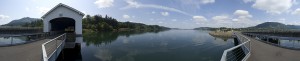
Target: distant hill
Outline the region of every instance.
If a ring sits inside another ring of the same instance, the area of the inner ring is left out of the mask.
[[[37,18],[35,18],[25,17],[20,19],[14,20],[13,20],[10,22],[6,24],[2,25],[3,26],[21,26],[27,24],[25,23],[30,23],[34,21],[41,20]]]
[[[284,24],[277,22],[265,22],[260,24],[259,24],[251,28],[287,28],[289,27]]]
[[[248,27],[251,28],[268,28],[281,29],[300,29],[300,26],[298,25],[287,25],[277,22],[266,22],[262,23],[252,27]]]
[[[246,28],[251,29],[252,28],[253,29],[257,28],[270,29],[300,29],[300,25],[288,25],[277,22],[266,22],[259,24],[255,26],[249,27]],[[209,30],[224,29],[229,29],[231,28],[222,27],[218,28],[206,27],[200,27],[196,28],[193,29],[197,30]]]
[[[199,28],[194,28],[194,30],[209,30],[213,28],[210,27],[197,27]]]

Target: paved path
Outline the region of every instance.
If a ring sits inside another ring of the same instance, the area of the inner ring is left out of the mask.
[[[268,44],[264,43],[265,42],[257,41],[256,39],[248,37],[251,41],[251,55],[249,59],[247,60],[250,61],[300,61],[300,50],[292,50],[284,48],[278,47]]]
[[[0,61],[41,61],[42,59],[42,44],[58,36],[59,35],[55,35],[53,36],[48,36],[48,38],[41,40],[25,44],[18,45],[14,46],[2,47],[0,47]]]
[[[30,43],[20,45],[5,47],[0,47],[0,61],[4,60],[5,61],[41,61],[42,59],[42,49],[41,51],[42,47],[41,48],[42,43],[43,43],[50,40],[51,39],[45,39],[43,40],[42,40]]]

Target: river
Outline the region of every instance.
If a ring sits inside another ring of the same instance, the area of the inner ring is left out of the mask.
[[[169,31],[155,32],[114,32],[92,33],[85,33],[83,36],[83,40],[81,43],[81,50],[82,60],[85,61],[219,61],[224,50],[234,46],[232,38],[221,38],[210,36],[207,31],[191,30],[167,30]]]

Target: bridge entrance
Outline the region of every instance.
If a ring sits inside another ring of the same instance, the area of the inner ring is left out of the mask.
[[[70,33],[74,33],[75,31],[75,20],[71,18],[61,17],[63,18],[57,18],[50,20],[51,26],[51,31],[55,31],[62,32],[66,33],[66,32]]]

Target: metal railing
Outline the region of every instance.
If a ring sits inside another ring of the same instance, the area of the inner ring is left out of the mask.
[[[234,33],[237,37],[239,41],[240,42],[242,43],[238,45],[228,49],[224,50],[223,54],[220,61],[245,61],[249,58],[251,54],[250,55],[251,51],[251,46],[250,39],[249,39],[243,35],[242,35],[235,33]]]
[[[56,59],[57,58],[64,47],[65,42],[66,38],[66,33],[65,33],[61,35],[42,44],[42,52],[43,58],[42,56],[43,61],[55,61]]]

